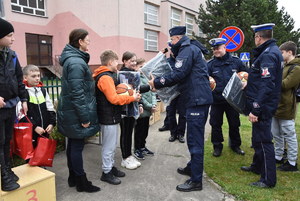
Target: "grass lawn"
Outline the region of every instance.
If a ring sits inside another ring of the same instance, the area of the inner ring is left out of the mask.
[[[247,153],[243,156],[235,154],[228,146],[228,126],[225,115],[224,117],[223,133],[224,135],[224,148],[221,156],[217,158],[212,156],[213,148],[209,138],[205,144],[205,156],[204,165],[206,174],[222,187],[225,191],[234,196],[239,200],[261,200],[268,201],[274,200],[278,201],[285,200],[300,200],[300,171],[296,172],[287,172],[277,171],[277,186],[271,189],[261,189],[249,186],[250,183],[259,180],[260,176],[252,173],[245,172],[240,170],[240,166],[247,166],[251,164],[254,151],[251,147],[251,124],[245,116],[241,116],[241,124],[240,131],[242,140],[242,144],[241,148]],[[299,145],[300,143],[300,109],[298,109],[296,121],[296,129]],[[298,153],[298,162],[300,161]],[[299,164],[297,168],[300,168]]]

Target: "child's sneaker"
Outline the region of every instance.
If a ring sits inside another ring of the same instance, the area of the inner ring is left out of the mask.
[[[138,159],[140,160],[144,160],[145,159],[143,154],[141,150],[140,149],[136,149],[134,152],[134,156]]]
[[[145,147],[146,148],[141,148],[141,150],[142,154],[152,156],[154,155],[154,152],[151,151]]]
[[[128,157],[128,159],[132,161],[132,163],[136,165],[138,167],[142,166],[141,165],[141,164],[136,158],[131,155],[131,156]]]
[[[280,160],[275,159],[277,165],[278,164],[283,164],[284,163],[284,159],[283,158]]]
[[[121,180],[115,176],[113,174],[112,169],[110,172],[106,173],[103,172],[102,175],[100,179],[102,181],[104,181],[110,184],[117,185],[121,183]]]
[[[121,166],[127,169],[128,169],[132,170],[137,168],[138,167],[137,164],[132,161],[130,157],[126,158],[125,160],[123,159],[122,158]]]
[[[113,175],[117,177],[125,177],[125,173],[121,171],[115,167],[113,165],[111,172],[112,170]]]
[[[297,164],[295,164],[295,166],[292,165],[288,162],[290,161],[286,161],[285,163],[277,167],[278,170],[285,171],[298,171]]]

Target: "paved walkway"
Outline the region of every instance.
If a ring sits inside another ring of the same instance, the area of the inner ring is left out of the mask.
[[[117,148],[116,155],[116,166],[121,169],[126,173],[126,177],[121,178],[122,183],[116,186],[100,181],[101,171],[101,158],[100,145],[96,144],[86,144],[84,151],[84,167],[88,177],[93,183],[101,188],[101,191],[96,193],[78,193],[75,188],[70,188],[67,183],[68,171],[66,160],[65,152],[61,152],[55,156],[54,167],[47,169],[56,173],[56,185],[57,201],[94,201],[98,200],[107,201],[183,201],[200,201],[212,200],[216,201],[227,200],[232,200],[224,193],[211,181],[205,176],[203,180],[203,190],[192,192],[180,192],[176,190],[176,185],[184,182],[189,177],[181,175],[176,172],[176,168],[185,166],[189,159],[189,154],[186,143],[182,144],[177,141],[172,143],[168,142],[169,132],[158,132],[158,128],[163,124],[164,113],[162,113],[161,120],[151,126],[147,142],[148,148],[155,152],[155,156],[149,157],[142,161],[142,166],[135,170],[128,170],[120,167],[121,157],[121,152],[120,147]]]

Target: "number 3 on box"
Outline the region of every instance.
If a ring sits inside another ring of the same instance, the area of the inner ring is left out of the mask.
[[[28,195],[32,193],[33,194],[31,198],[28,199],[28,201],[38,201],[38,198],[36,196],[37,192],[36,194],[36,189],[35,191],[34,189],[29,191],[25,194]]]

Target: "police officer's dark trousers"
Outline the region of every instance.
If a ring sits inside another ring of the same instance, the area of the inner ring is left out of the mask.
[[[166,116],[165,117],[163,126],[166,126],[164,127],[169,128],[169,117],[168,119],[169,113],[169,104],[166,108]]]
[[[200,106],[188,107],[186,112],[187,122],[187,143],[191,158],[190,162],[187,164],[187,168],[190,168],[192,173],[191,180],[192,181],[197,183],[202,182],[203,171],[204,149],[204,138],[205,126],[207,119],[208,115],[209,105],[198,105]]]
[[[256,170],[261,173],[261,176],[260,181],[271,187],[275,186],[276,182],[276,167],[274,147],[272,140],[271,125],[271,117],[270,119],[260,120],[257,122],[252,124],[252,142],[255,153],[253,157],[253,162],[251,166]]]
[[[227,103],[223,103],[221,104],[215,104],[211,105],[210,118],[210,124],[212,128],[211,139],[211,141],[214,146],[214,148],[218,148],[222,149],[223,147],[222,143],[224,140],[222,131],[223,119],[223,115],[225,111],[229,127],[229,131],[230,145],[232,147],[240,147],[241,143],[241,139],[239,130],[240,124],[239,113]]]
[[[178,137],[179,135],[184,136],[186,127],[186,115],[185,104],[182,100],[184,99],[180,95],[173,99],[168,107],[169,107],[168,116],[170,132],[172,136]],[[176,118],[177,110],[179,114],[178,121],[177,120],[177,116]]]

